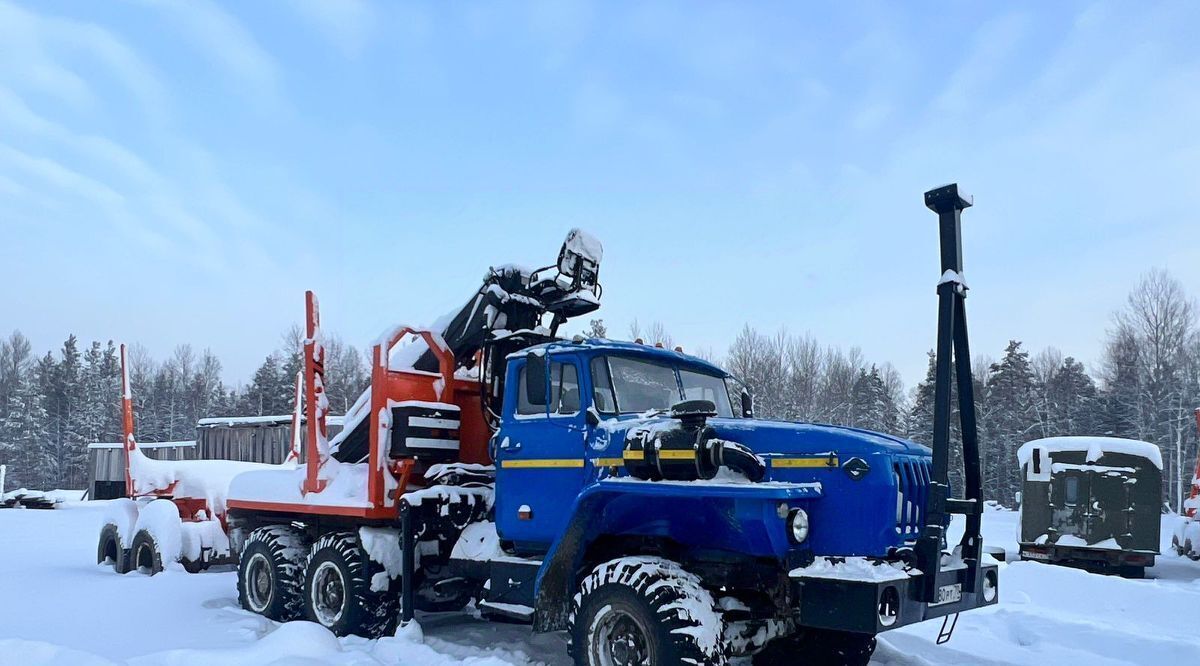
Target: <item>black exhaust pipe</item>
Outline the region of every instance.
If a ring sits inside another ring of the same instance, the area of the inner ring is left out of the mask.
[[[937,288],[939,302],[935,376],[935,394],[932,477],[925,508],[926,523],[916,547],[918,566],[926,575],[917,592],[919,599],[926,602],[936,601],[937,575],[941,569],[941,554],[948,514],[966,515],[965,531],[961,542],[962,558],[968,569],[964,589],[974,589],[979,573],[982,544],[980,533],[983,500],[981,493],[981,472],[965,305],[967,287],[963,275],[961,236],[961,212],[973,204],[971,198],[960,191],[956,183],[926,191],[924,197],[926,206],[938,215],[942,275]],[[962,499],[951,497],[948,475],[949,462],[952,383],[957,384],[964,470],[964,495]]]

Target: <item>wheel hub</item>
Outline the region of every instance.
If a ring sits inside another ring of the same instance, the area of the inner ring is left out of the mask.
[[[315,615],[323,626],[332,627],[343,615],[346,596],[345,581],[339,568],[333,562],[321,562],[314,576],[312,599]]]
[[[260,613],[266,610],[271,601],[273,582],[273,577],[270,564],[266,557],[260,553],[254,553],[248,565],[248,580],[247,593],[252,610]]]
[[[646,631],[636,619],[624,611],[609,609],[604,616],[597,619],[593,626],[590,649],[593,656],[592,663],[604,666],[636,666],[649,663],[649,651]]]

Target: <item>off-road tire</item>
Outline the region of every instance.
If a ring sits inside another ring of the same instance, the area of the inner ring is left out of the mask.
[[[569,650],[578,666],[598,666],[598,656],[605,650],[613,663],[643,663],[653,666],[676,666],[682,664],[724,665],[728,660],[727,648],[723,644],[724,622],[710,592],[702,587],[700,579],[671,561],[650,557],[626,557],[606,562],[596,567],[581,583],[579,592],[574,596],[568,621]]]
[[[295,620],[302,616],[304,607],[304,574],[309,552],[309,548],[303,533],[288,526],[277,525],[258,528],[252,531],[246,540],[239,559],[237,586],[240,606],[245,609],[280,622]]]
[[[807,666],[867,666],[876,647],[876,638],[870,635],[824,630],[807,630],[796,634],[775,639],[752,658],[753,666],[791,666],[798,663]]]
[[[162,560],[161,550],[156,540],[148,530],[140,529],[135,534],[131,544],[128,559],[128,567],[130,571],[135,571],[149,575],[154,575],[164,570],[164,564]]]
[[[303,593],[304,615],[306,619],[321,624],[340,637],[351,634],[372,638],[383,636],[394,630],[399,616],[399,601],[394,584],[384,591],[372,591],[371,586],[372,577],[383,570],[381,566],[369,560],[356,533],[336,532],[323,535],[313,545],[305,567]]]
[[[129,554],[123,547],[117,525],[113,523],[107,523],[101,528],[97,550],[97,564],[110,564],[115,572],[119,574],[125,574],[130,570],[129,563]]]

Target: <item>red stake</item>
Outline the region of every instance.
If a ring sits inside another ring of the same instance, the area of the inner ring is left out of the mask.
[[[304,343],[304,367],[307,420],[307,474],[302,488],[304,494],[311,492],[320,492],[326,487],[326,481],[317,477],[319,470],[328,457],[327,434],[325,414],[327,403],[323,388],[324,348],[320,340],[319,311],[316,296],[310,289],[306,294],[306,337]]]
[[[130,383],[126,354],[126,346],[122,343],[120,347],[120,358],[122,374],[122,420],[125,456],[125,479],[126,497],[134,497],[133,483],[130,471],[130,459],[136,447]]]

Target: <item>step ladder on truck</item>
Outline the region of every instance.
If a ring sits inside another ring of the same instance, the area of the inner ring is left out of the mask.
[[[576,664],[719,664],[741,655],[760,663],[866,664],[878,633],[928,619],[943,618],[942,637],[948,638],[959,612],[997,603],[998,568],[985,560],[978,527],[982,504],[962,279],[960,212],[972,204],[953,184],[926,192],[925,205],[938,214],[942,251],[933,450],[893,436],[849,428],[754,419],[750,396],[736,393],[732,376],[705,360],[649,345],[556,336],[562,322],[598,308],[600,244],[573,230],[553,266],[533,272],[511,266],[492,271],[477,295],[457,315],[426,331],[403,327],[380,339],[373,350],[372,383],[332,443],[323,439],[322,359],[316,302],[310,295],[305,360],[308,443],[304,467],[257,470],[235,476],[229,489],[227,519],[231,550],[239,554],[238,592],[243,607],[277,620],[308,618],[340,634],[382,635],[422,610],[453,610],[472,602],[484,617],[531,623],[535,631],[565,631]],[[966,482],[962,498],[951,497],[948,475],[952,372],[957,376]],[[949,515],[966,515],[964,538],[947,549]],[[424,343],[392,348],[414,334]]]

